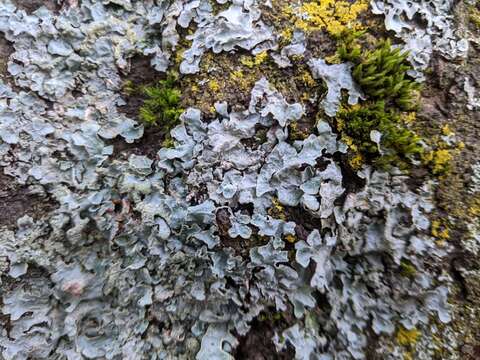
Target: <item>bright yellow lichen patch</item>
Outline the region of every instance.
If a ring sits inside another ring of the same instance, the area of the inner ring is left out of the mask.
[[[409,330],[407,329],[402,326],[400,326],[397,331],[396,336],[396,340],[399,345],[404,346],[414,346],[417,342],[421,335],[421,332],[415,328],[413,328]]]
[[[359,153],[356,153],[348,160],[351,167],[355,170],[359,170],[364,165],[365,161],[364,157]]]
[[[233,72],[232,72],[230,76],[230,80],[241,90],[246,91],[252,88],[255,82],[259,79],[252,73],[245,74],[242,70],[237,70]]]
[[[273,217],[282,220],[286,220],[285,208],[284,207],[277,198],[273,198],[275,199],[272,199],[272,205],[268,210],[268,214]]]
[[[446,241],[450,238],[450,230],[447,224],[440,220],[433,220],[431,224],[431,235],[437,239],[436,241],[437,245],[442,246],[444,245]]]
[[[268,55],[267,51],[264,51],[260,53],[253,57],[249,56],[242,56],[240,60],[241,63],[246,66],[250,68],[260,65],[265,62],[268,57]]]
[[[458,141],[455,137],[455,133],[448,124],[446,124],[440,128],[440,134],[435,136],[427,141],[432,148],[431,150],[424,153],[422,157],[423,163],[431,168],[432,173],[439,176],[444,175],[450,172],[451,166],[454,162],[454,157],[460,154],[465,147],[465,145],[462,141]]]
[[[295,22],[296,27],[308,33],[308,32],[325,29],[332,35],[338,35],[347,29],[360,30],[363,26],[357,19],[360,14],[368,9],[368,0],[358,0],[353,2],[342,0],[317,0],[304,3],[299,10],[302,17]]]
[[[220,86],[217,80],[213,79],[209,81],[208,85],[210,90],[212,90],[214,92],[218,92],[220,90]]]
[[[304,85],[308,87],[312,87],[316,86],[316,82],[311,75],[312,74],[308,71],[306,70],[302,72],[301,72],[299,76],[297,77]]]
[[[299,129],[298,125],[299,124],[295,121],[289,125],[289,138],[293,140],[303,140],[307,138],[308,136],[308,134],[303,132]]]
[[[294,243],[298,240],[297,239],[294,235],[291,235],[289,234],[285,236],[285,240],[290,243]]]
[[[293,30],[290,28],[285,28],[285,29],[281,31],[280,36],[282,41],[286,43],[292,42],[291,41],[293,37]]]
[[[405,123],[409,125],[410,124],[414,123],[416,119],[416,112],[411,112],[407,113],[403,113],[401,117],[404,122]]]
[[[473,198],[470,203],[468,210],[468,214],[470,218],[474,219],[476,218],[480,218],[480,194],[477,193],[477,195],[473,197]]]
[[[450,128],[448,124],[447,124],[442,127],[442,134],[446,136],[451,136],[455,135],[453,131]]]
[[[183,55],[186,50],[185,48],[180,48],[175,52],[174,57],[174,62],[178,67],[183,60]]]
[[[331,55],[325,57],[325,61],[329,64],[340,64],[342,62],[340,58],[336,52],[335,54]]]
[[[197,93],[199,92],[199,88],[198,85],[194,84],[192,86],[191,84],[191,89],[193,93]]]
[[[336,122],[336,127],[339,132],[342,133],[341,139],[348,147],[350,151],[349,152],[348,162],[353,170],[358,170],[365,164],[365,159],[363,155],[358,151],[358,147],[354,143],[353,139],[341,131],[345,129],[346,124],[343,119],[337,117]],[[357,104],[350,107],[352,109],[357,109],[361,106]]]
[[[453,159],[452,151],[449,149],[440,149],[425,153],[424,158],[424,162],[431,164],[433,174],[438,175],[446,172],[450,164]]]

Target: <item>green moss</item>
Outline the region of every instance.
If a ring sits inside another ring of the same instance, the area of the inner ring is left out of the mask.
[[[341,109],[336,118],[337,129],[341,132],[342,138],[348,145],[353,154],[351,158],[351,166],[357,168],[365,161],[370,162],[381,168],[387,168],[394,166],[404,170],[410,168],[413,160],[419,160],[424,150],[421,144],[421,140],[408,126],[404,120],[405,116],[409,118],[411,114],[405,115],[404,111],[410,110],[415,107],[420,85],[408,76],[408,71],[413,69],[407,59],[409,54],[391,46],[390,40],[369,43],[364,31],[357,31],[347,30],[337,37],[337,59],[353,63],[352,75],[368,99],[365,104]],[[378,131],[381,135],[379,144],[372,140],[372,131]]]
[[[139,111],[139,117],[147,126],[161,126],[165,131],[167,133],[178,124],[179,117],[183,111],[179,106],[181,98],[181,92],[176,86],[177,80],[177,76],[171,72],[165,80],[159,81],[156,85],[143,87],[143,92],[145,96],[144,102]]]
[[[416,105],[416,100],[420,86],[414,79],[408,76],[408,71],[413,70],[413,68],[408,61],[408,52],[404,52],[399,48],[393,48],[389,39],[377,43],[374,49],[370,50],[365,50],[360,44],[359,40],[362,36],[364,32],[349,32],[343,34],[343,37],[339,38],[338,55],[342,60],[352,62],[354,65],[352,72],[354,78],[361,87],[364,93],[372,100],[381,100],[387,103],[392,103],[402,110],[412,110]]]
[[[407,128],[402,127],[401,119],[398,113],[393,110],[386,110],[384,101],[378,101],[366,105],[353,107],[340,110],[337,116],[337,128],[341,131],[343,136],[347,136],[353,145],[354,149],[380,167],[384,167],[395,166],[401,169],[405,169],[409,166],[411,158],[423,152],[423,147],[419,144],[420,138]],[[371,132],[374,130],[381,132],[380,147],[371,139]]]
[[[360,40],[367,31],[354,31],[348,30],[344,31],[335,37],[337,44],[337,57],[344,61],[349,61],[355,63],[361,59],[363,50],[359,40]]]

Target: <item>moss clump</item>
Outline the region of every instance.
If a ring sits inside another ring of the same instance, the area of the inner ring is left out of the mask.
[[[393,48],[389,40],[368,44],[364,31],[347,30],[337,36],[337,52],[334,60],[353,62],[352,75],[368,99],[365,104],[341,109],[336,118],[337,129],[350,149],[349,162],[353,169],[359,169],[365,162],[373,162],[377,167],[387,168],[394,166],[402,170],[409,169],[414,160],[419,160],[424,152],[421,140],[409,127],[415,119],[415,112],[409,112],[415,107],[420,85],[408,76],[408,71],[413,69],[407,60],[408,54],[399,49]]]
[[[176,86],[177,80],[177,76],[171,72],[166,79],[160,81],[155,85],[151,86],[147,86],[142,89],[145,96],[146,97],[143,104],[140,109],[139,114],[140,119],[146,124],[150,126],[160,126],[168,133],[178,123],[179,117],[183,111],[179,106],[181,98],[181,92]]]
[[[378,101],[367,105],[341,109],[337,115],[337,129],[342,132],[343,137],[347,137],[351,148],[376,164],[381,167],[388,167],[392,165],[402,169],[407,169],[412,158],[423,152],[423,148],[420,144],[420,138],[410,130],[401,126],[402,121],[400,115],[393,110],[386,110],[384,101]],[[379,131],[381,135],[378,145],[372,138],[372,131]]]
[[[365,94],[372,100],[382,100],[388,103],[393,103],[402,110],[412,110],[416,105],[416,100],[420,86],[415,80],[408,76],[408,71],[413,70],[413,68],[408,61],[408,52],[402,52],[400,48],[393,48],[389,39],[379,42],[373,50],[363,50],[359,43],[359,39],[363,34],[363,32],[347,32],[340,39],[340,44],[338,48],[338,55],[342,60],[352,62],[354,65],[352,72],[353,77],[360,86]]]

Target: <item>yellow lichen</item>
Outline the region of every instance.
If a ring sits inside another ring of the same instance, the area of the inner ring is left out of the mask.
[[[454,135],[454,133],[450,128],[448,124],[447,124],[442,127],[442,134],[446,136],[450,136]]]
[[[268,51],[264,51],[260,53],[253,57],[249,56],[243,56],[240,58],[240,62],[244,65],[250,68],[252,68],[261,64],[265,62],[268,57]]]
[[[354,143],[353,139],[346,134],[342,134],[341,139],[348,147],[350,151],[349,152],[348,162],[351,167],[355,170],[359,170],[365,163],[365,159],[363,155],[358,151],[358,147]],[[338,118],[336,124],[338,131],[341,132],[345,128],[345,124],[344,119]]]
[[[247,75],[241,70],[237,70],[232,72],[230,76],[230,80],[236,84],[240,90],[249,90],[253,85],[257,79],[255,73],[248,73]]]
[[[451,150],[447,149],[440,149],[429,152],[425,154],[425,158],[429,164],[430,162],[432,166],[432,172],[436,175],[441,174],[447,171],[452,160],[453,160],[453,156]]]
[[[286,220],[285,208],[284,207],[277,198],[273,198],[275,199],[272,199],[272,205],[268,210],[268,214],[273,217],[282,220]]]
[[[304,58],[304,54],[295,54],[290,57],[294,62],[298,62],[302,60]]]
[[[450,230],[447,224],[439,220],[433,220],[431,224],[431,234],[437,239],[436,244],[442,247],[445,243],[450,237]]]
[[[196,93],[200,91],[199,87],[197,85],[193,84],[192,86],[191,84],[191,91],[194,93]]]
[[[365,161],[363,156],[359,153],[355,153],[349,160],[349,163],[353,170],[359,170],[363,165]]]
[[[415,345],[420,337],[421,336],[421,332],[415,328],[413,328],[409,330],[402,326],[400,326],[397,331],[396,336],[396,340],[399,345],[411,347]]]
[[[285,240],[290,243],[294,243],[298,240],[297,239],[294,235],[291,235],[289,234],[285,236]]]
[[[302,81],[302,83],[308,87],[313,87],[316,85],[316,81],[312,77],[310,72],[305,70],[299,76],[300,81]]]
[[[358,0],[353,2],[342,0],[314,0],[306,3],[299,7],[299,12],[302,16],[296,21],[295,26],[300,29],[308,33],[313,31],[326,29],[332,35],[340,35],[345,29],[361,30],[362,25],[357,19],[360,14],[368,9],[368,0]]]
[[[325,57],[325,61],[329,64],[340,64],[341,62],[341,60],[337,53],[334,54],[329,56],[327,56]]]
[[[310,135],[313,125],[314,124],[304,124],[303,129],[301,129],[296,121],[293,121],[293,122],[289,124],[289,138],[292,140],[304,140]]]
[[[220,85],[217,80],[213,79],[209,81],[208,86],[210,90],[214,92],[218,92],[220,89]]]
[[[250,68],[252,68],[255,64],[254,59],[252,57],[248,56],[242,56],[240,60],[241,63],[246,66]]]
[[[255,56],[255,64],[257,65],[261,64],[266,61],[266,60],[268,57],[268,52],[266,51],[262,51],[264,52],[261,52]]]
[[[476,195],[478,196],[474,196],[470,203],[468,210],[468,215],[472,218],[480,218],[480,195]]]
[[[285,43],[290,43],[293,37],[293,30],[290,28],[285,28],[282,32],[281,30],[280,36]]]
[[[402,120],[407,124],[411,124],[415,122],[416,118],[416,112],[408,112],[410,113],[406,113],[402,114]]]
[[[178,65],[183,61],[183,55],[186,49],[185,48],[181,48],[177,50],[174,55],[174,62],[177,66]]]
[[[358,148],[354,143],[353,139],[347,135],[343,134],[342,135],[341,140],[346,144],[351,151],[356,152],[358,151]],[[337,128],[340,132],[342,130],[345,125],[344,125],[343,121],[337,121]]]

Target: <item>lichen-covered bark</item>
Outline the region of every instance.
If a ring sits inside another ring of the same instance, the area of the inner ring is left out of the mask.
[[[480,355],[480,163],[478,159],[480,131],[480,7],[478,1],[421,0],[379,1],[189,0],[7,1],[0,2],[0,358],[9,359],[386,359],[477,359]],[[399,88],[389,77],[414,85],[400,93],[417,103],[404,107],[395,95]],[[147,109],[160,109],[148,123],[141,113]],[[156,86],[166,90],[151,95]],[[167,98],[180,92],[180,100]]]

